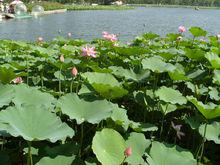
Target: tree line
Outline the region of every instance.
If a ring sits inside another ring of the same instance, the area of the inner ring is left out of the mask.
[[[132,4],[150,4],[173,5],[185,5],[202,6],[220,6],[220,0],[121,0],[125,3]],[[77,3],[81,4],[85,3],[92,4],[90,3],[107,4],[111,4],[109,3],[113,2],[117,0],[50,0],[53,1],[57,1],[63,3]]]
[[[150,4],[167,5],[184,5],[201,6],[220,6],[220,0],[121,0],[124,2],[122,3],[135,4]],[[101,4],[106,4],[104,5],[110,4],[117,0],[42,0],[44,1],[57,2],[64,3],[68,3],[85,4],[90,4],[94,3]],[[29,2],[33,0],[31,0],[22,0],[25,2]],[[13,1],[11,0],[4,0],[7,1]]]

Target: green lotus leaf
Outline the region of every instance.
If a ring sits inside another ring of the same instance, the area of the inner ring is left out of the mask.
[[[51,48],[47,48],[36,46],[31,45],[30,47],[32,51],[38,53],[36,54],[42,57],[48,57],[46,58],[51,57],[57,54],[59,52],[56,50]]]
[[[44,157],[41,159],[40,160],[40,161],[35,164],[37,165],[72,165],[74,160],[75,160],[75,156],[71,156],[67,157],[68,156],[62,156],[60,155],[54,158],[48,157]]]
[[[219,101],[220,99],[220,94],[218,89],[217,91],[217,88],[210,87],[209,95],[211,99],[213,99],[217,101]]]
[[[220,85],[220,70],[214,70],[213,83]]]
[[[128,94],[128,91],[120,86],[114,86],[114,87],[110,85],[106,84],[94,84],[96,83],[92,84],[93,88],[99,93],[100,93],[100,95],[107,99],[115,99],[120,98]]]
[[[58,101],[58,105],[61,109],[62,112],[70,117],[70,119],[74,119],[76,120],[78,124],[80,124],[86,121],[93,124],[99,123],[100,121],[105,119],[111,116],[113,109],[113,105],[109,102],[105,100],[98,100],[91,102],[89,102],[79,98],[76,94],[66,94],[66,95],[61,97]]]
[[[210,124],[207,124],[205,136],[205,138],[209,141],[213,141],[217,144],[220,144],[220,122],[216,122],[216,121]],[[204,136],[205,128],[205,126],[206,124],[204,124],[199,127],[199,132],[202,137]]]
[[[164,115],[168,115],[167,114],[172,112],[176,110],[177,110],[177,106],[172,104],[167,103],[165,104],[160,104],[161,110]]]
[[[122,136],[116,131],[112,129],[103,129],[101,132],[97,131],[93,139],[92,144],[92,149],[96,156],[99,161],[104,165],[118,165],[122,163],[125,157],[124,154],[124,152],[126,148],[125,142]]]
[[[177,68],[175,66],[170,63],[167,63],[162,60],[162,58],[156,57],[152,57],[142,60],[142,64],[144,69],[150,69],[151,71],[160,73],[165,72],[173,71]]]
[[[12,100],[14,96],[14,91],[12,87],[13,86],[7,85],[1,85],[0,83],[0,108],[6,105],[10,105],[9,104]]]
[[[208,52],[205,56],[208,60],[212,66],[212,67],[216,69],[220,69],[220,58],[217,54],[210,52]]]
[[[97,84],[105,84],[113,86],[119,86],[121,85],[118,81],[112,74],[106,73],[90,72],[85,72],[87,73],[83,73],[82,76],[84,78],[88,80],[90,84],[96,83]]]
[[[157,131],[158,129],[158,127],[153,124],[149,123],[143,123],[130,121],[130,126],[134,131],[139,132],[144,132],[153,131]]]
[[[130,122],[129,118],[128,120],[127,111],[124,109],[120,108],[117,106],[116,105],[113,109],[113,114],[112,112],[111,118],[116,124],[120,125],[126,130],[128,129]]]
[[[206,36],[207,32],[199,27],[191,27],[189,30],[194,37],[197,37]]]
[[[15,77],[16,79],[16,76],[13,69],[12,68],[0,67],[0,83],[6,84],[11,82]]]
[[[200,49],[185,48],[184,51],[185,49],[185,54],[188,58],[193,59],[195,59],[199,61],[199,60],[203,60],[205,58],[205,54],[206,52]]]
[[[127,147],[131,147],[132,151],[132,152],[131,156],[130,156],[126,158],[126,162],[131,165],[136,165],[143,164],[145,163],[142,157],[144,154],[146,149],[150,146],[151,142],[150,140],[145,139],[145,138],[144,134],[140,133],[138,133],[132,132],[128,138],[128,140],[126,140],[126,145]]]
[[[124,47],[114,47],[115,51],[119,54],[125,55],[128,56],[134,55],[138,54],[136,55],[144,54],[149,52],[149,49],[145,49],[140,47],[126,47],[128,48]]]
[[[64,46],[61,48],[61,52],[68,55],[71,54],[75,55],[75,51],[76,52],[80,49],[78,47],[70,45],[66,45],[68,46]]]
[[[204,104],[200,101],[199,101],[195,98],[191,96],[187,96],[188,101],[189,101],[195,105],[196,107],[202,114],[206,119],[211,119],[216,118],[220,116],[220,106],[218,106],[212,103],[206,104]]]
[[[52,147],[46,146],[44,149],[45,155],[52,157],[56,157],[57,155],[61,155],[70,156],[78,154],[79,149],[79,145],[72,143],[64,143],[66,144],[62,144]]]
[[[20,136],[24,138],[25,140],[29,141],[33,141],[48,140],[52,142],[56,142],[58,140],[62,140],[66,138],[67,137],[71,137],[74,135],[74,131],[64,123],[62,123],[60,119],[57,118],[56,114],[52,113],[45,108],[46,107],[32,106],[23,106],[21,107],[10,107],[3,111],[0,111],[0,122],[6,124],[7,124],[6,131],[11,134],[11,135],[16,137]]]
[[[121,67],[112,66],[108,68],[112,70],[114,75],[118,77],[123,77],[127,80],[130,80],[138,82],[142,81],[146,79],[150,76],[150,71],[148,70],[142,70],[138,73],[135,73],[133,70],[125,69],[122,67]]]
[[[202,116],[200,115],[196,115],[198,116],[189,116],[186,118],[185,119],[185,123],[190,124],[188,125],[192,128],[191,129],[195,130],[193,129],[198,129],[201,124],[203,121],[204,120]]]
[[[171,103],[172,104],[179,104],[181,105],[186,104],[187,100],[179,91],[174,89],[163,86],[161,87],[156,91],[155,90],[155,94],[158,98],[159,97],[160,100]]]
[[[159,35],[151,32],[143,34],[143,37],[146,39],[152,40],[159,37]]]
[[[177,163],[178,161],[178,165],[196,165],[197,163],[195,159],[193,157],[192,153],[178,146],[168,145],[158,142],[154,141],[156,142],[153,142],[150,151],[151,162],[148,161],[149,165],[173,165]]]
[[[89,81],[89,82],[92,86],[98,93],[105,98],[110,99],[120,98],[128,93],[128,91],[123,88],[121,84],[117,81],[114,76],[108,73],[101,73],[93,72],[95,73],[89,72],[85,72],[87,73],[82,74],[82,78],[83,77]]]
[[[19,85],[14,85],[13,88],[15,92],[14,94],[15,96],[12,101],[16,106],[20,106],[24,104],[27,105],[33,105],[37,106],[43,105],[48,108],[52,108],[56,102],[56,99],[51,95],[47,93],[39,91],[38,89],[34,87],[30,87],[25,84],[21,84]]]
[[[186,80],[190,80],[190,78],[188,78],[185,74],[184,67],[180,64],[176,64],[175,67],[176,65],[176,69],[171,72],[168,72],[171,79],[177,81],[181,80],[185,81]]]
[[[167,60],[173,59],[174,57],[182,55],[185,53],[183,50],[179,50],[175,48],[168,48],[164,49],[158,50],[157,55],[159,54],[160,56]]]

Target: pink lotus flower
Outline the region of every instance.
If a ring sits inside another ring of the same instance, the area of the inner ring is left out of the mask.
[[[181,34],[182,33],[186,31],[186,28],[183,26],[179,26],[178,30]]]
[[[97,51],[96,53],[95,48],[96,47],[88,47],[87,44],[85,48],[84,46],[82,49],[82,56],[88,56],[89,57],[90,56],[94,58],[96,58]]]
[[[219,41],[220,39],[220,34],[219,34],[216,36]]]
[[[109,33],[104,31],[103,33],[102,31],[103,39],[104,37],[107,41],[108,40],[112,42],[116,42],[118,39],[117,40],[117,35],[113,34],[109,34]]]
[[[172,121],[171,124],[173,128],[176,132],[176,136],[180,139],[181,139],[181,136],[185,136],[185,133],[181,132],[180,130],[182,126],[183,125],[174,125],[174,124]]]
[[[21,77],[18,77],[14,79],[11,81],[15,84],[19,84],[24,82],[23,81]]]
[[[125,157],[128,157],[132,155],[132,149],[133,148],[129,147],[125,149],[124,153]]]
[[[63,60],[65,60],[63,55],[60,56],[60,61],[63,62],[65,61]]]
[[[71,71],[71,72],[73,76],[77,76],[78,72],[77,68],[75,67],[73,67]]]
[[[37,40],[37,42],[43,42],[43,38],[42,37],[38,37]]]
[[[73,36],[71,35],[73,34],[69,32],[67,35],[69,37]]]

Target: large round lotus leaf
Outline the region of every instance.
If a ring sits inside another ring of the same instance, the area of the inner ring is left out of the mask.
[[[127,95],[128,91],[123,88],[120,86],[113,86],[106,84],[98,84],[94,83],[93,85],[92,83],[93,88],[99,93],[100,93],[100,95],[107,99],[114,99],[122,97],[125,95]]]
[[[191,27],[189,30],[194,37],[197,37],[206,36],[207,32],[201,28],[199,27]]]
[[[7,124],[6,131],[11,134],[11,135],[16,137],[20,136],[29,141],[33,141],[48,140],[52,142],[56,142],[58,140],[62,140],[66,138],[67,137],[71,137],[74,135],[74,131],[66,124],[61,122],[62,121],[58,118],[57,118],[56,114],[52,113],[47,109],[45,107],[33,106],[24,106],[20,107],[10,107],[3,111],[0,111],[0,121],[3,123]]]
[[[179,91],[171,88],[168,88],[164,86],[163,86],[155,92],[155,94],[158,98],[159,97],[160,100],[174,104],[179,104],[181,105],[186,104],[187,100]]]
[[[116,131],[112,129],[104,129],[100,132],[96,132],[92,142],[92,147],[93,151],[96,155],[97,159],[104,165],[119,165],[123,162],[125,155],[124,157],[124,152],[126,148],[125,142],[122,136]]]
[[[121,125],[126,131],[128,128],[130,123],[130,119],[129,121],[127,114],[127,110],[117,107],[119,106],[114,106],[113,112],[111,116],[111,118],[116,124]]]
[[[14,96],[14,92],[12,86],[8,85],[1,85],[0,83],[0,108],[4,106],[9,104],[12,100]]]
[[[62,156],[60,155],[54,158],[48,157],[44,157],[41,159],[40,160],[37,164],[36,162],[36,165],[72,165],[75,158],[75,156],[68,157],[66,156]]]
[[[214,70],[213,83],[220,85],[220,70]]]
[[[184,68],[181,64],[176,64],[175,67],[176,65],[176,69],[171,72],[169,72],[169,75],[171,79],[176,81],[181,80],[186,81],[184,80],[188,80],[190,79],[186,76]]]
[[[208,141],[213,141],[217,144],[220,144],[220,122],[214,122],[212,123],[207,125],[206,132],[205,136]],[[203,138],[204,135],[205,127],[205,124],[204,124],[200,126],[199,128],[199,132]]]
[[[162,143],[156,142],[156,141],[152,143],[152,146],[150,151],[150,155],[152,159],[153,162],[149,163],[149,165],[176,165],[174,164],[183,165],[196,165],[197,163],[195,159],[193,157],[192,153],[184,149],[177,146],[165,145]]]
[[[199,101],[195,98],[191,96],[188,96],[187,99],[196,106],[196,107],[202,114],[206,119],[211,119],[216,118],[220,116],[220,106],[216,106],[218,105],[212,103],[208,104],[203,104],[203,103]]]
[[[142,81],[146,79],[150,76],[150,71],[148,70],[142,70],[136,73],[132,70],[122,68],[124,67],[122,67],[112,66],[108,68],[112,70],[114,75],[118,77],[123,77],[127,80],[130,80],[138,82]]]
[[[162,60],[162,58],[156,57],[152,57],[142,60],[142,64],[144,69],[149,69],[153,71],[153,72],[157,72],[160,73],[165,72],[174,71],[176,67],[170,63],[167,63]]]
[[[220,69],[220,58],[217,54],[213,53],[207,53],[205,56],[208,60],[212,66],[212,67],[216,69]]]
[[[83,74],[82,73],[82,78],[83,77],[89,81],[89,82],[96,91],[105,98],[110,99],[120,98],[128,93],[128,91],[124,89],[120,83],[117,80],[114,76],[108,73],[103,73],[91,72],[87,72]]]
[[[12,101],[13,101],[16,106],[27,105],[32,105],[39,106],[43,105],[48,108],[49,108],[53,107],[56,101],[54,97],[51,95],[47,93],[44,93],[40,91],[36,88],[34,87],[30,87],[24,84],[20,84],[22,85],[16,85],[13,87],[15,91],[15,96]]]
[[[12,68],[0,67],[0,82],[4,84],[10,83],[16,76],[13,69]]]
[[[132,155],[127,158],[126,157],[126,162],[129,162],[127,163],[131,165],[135,165],[144,164],[145,163],[142,157],[145,152],[146,149],[150,146],[151,142],[150,140],[145,139],[145,138],[144,134],[140,133],[136,133],[135,132],[131,133],[127,141],[126,142],[126,147],[131,147],[132,151]]]
[[[107,118],[111,116],[113,109],[113,105],[109,102],[105,100],[98,100],[91,102],[89,102],[79,98],[76,94],[67,94],[59,99],[58,104],[58,105],[61,109],[64,114],[68,115],[71,119],[75,119],[77,122],[79,124],[84,123],[82,122],[86,121],[93,124],[98,123],[102,120]]]
[[[165,104],[160,104],[160,109],[163,114],[166,115],[169,113],[173,112],[173,111],[177,110],[177,106],[172,104],[167,103]]]

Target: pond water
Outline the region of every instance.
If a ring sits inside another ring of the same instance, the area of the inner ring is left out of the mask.
[[[42,36],[45,40],[50,40],[57,36],[65,36],[66,38],[68,32],[72,33],[74,38],[82,38],[88,40],[101,37],[102,30],[118,34],[121,41],[130,40],[139,35],[145,32],[154,32],[161,35],[171,32],[176,32],[179,25],[183,25],[187,27],[196,26],[201,27],[210,32],[208,34],[214,35],[220,32],[220,10],[201,10],[197,11],[193,9],[179,8],[137,8],[133,10],[117,11],[100,11],[102,10],[95,11],[70,11],[65,13],[43,16],[35,18],[16,20],[4,20],[0,22],[0,39],[26,40],[31,41],[36,40],[37,36]]]

